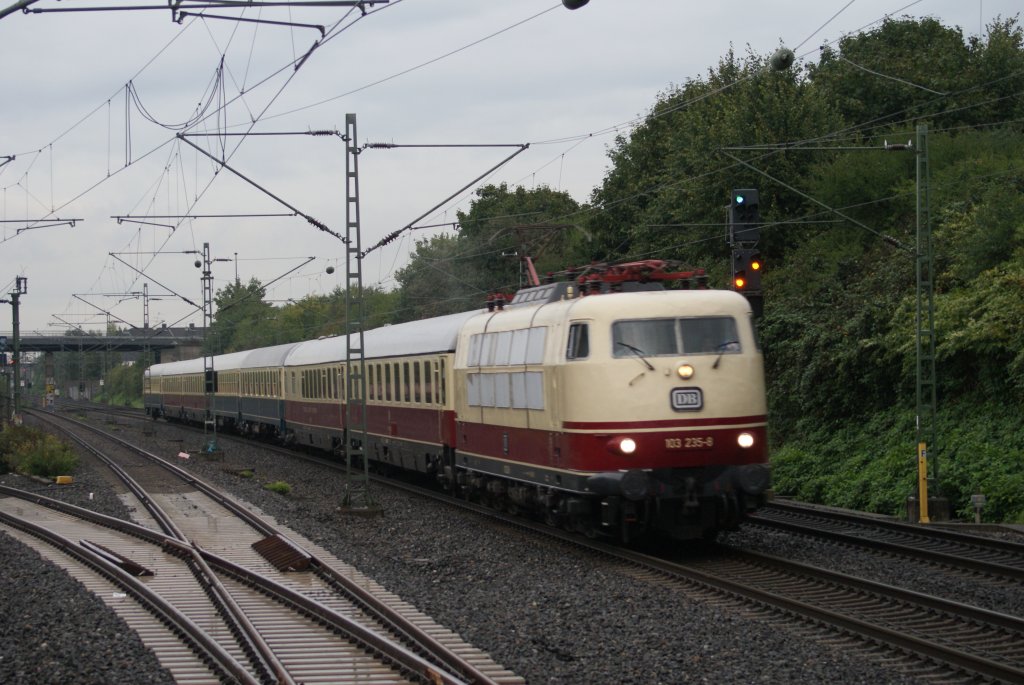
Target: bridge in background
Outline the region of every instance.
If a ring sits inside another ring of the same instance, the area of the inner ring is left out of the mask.
[[[112,335],[70,335],[65,333],[44,335],[34,331],[21,331],[19,346],[20,352],[95,352],[99,351],[132,352],[148,350],[159,351],[177,351],[167,356],[178,358],[192,358],[201,353],[204,335],[204,328],[191,327],[187,328],[163,328],[151,329],[135,328]],[[6,345],[0,351],[13,352],[13,334],[9,332],[0,332],[0,338],[6,337]]]

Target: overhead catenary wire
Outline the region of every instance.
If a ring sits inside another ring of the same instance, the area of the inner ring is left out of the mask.
[[[560,157],[555,157],[555,159],[560,159]]]

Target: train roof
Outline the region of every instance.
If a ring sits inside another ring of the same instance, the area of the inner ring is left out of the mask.
[[[736,315],[751,311],[751,306],[746,297],[734,291],[714,289],[668,289],[591,295],[565,301],[571,309],[571,317],[603,314],[609,310],[617,312],[617,318],[643,317],[652,314],[651,310],[664,309],[666,305],[672,309],[672,315],[678,317],[718,315]]]
[[[249,350],[240,368],[244,369],[274,367],[284,366],[284,362],[293,349],[302,344],[301,342],[293,342],[274,346]]]
[[[387,326],[365,331],[362,338],[365,358],[375,358],[447,352],[454,351],[460,330],[467,320],[480,314],[482,309]],[[299,366],[342,361],[347,357],[344,336],[336,336],[300,343],[289,354],[285,362],[285,366]]]
[[[150,377],[157,377],[167,375],[175,375],[199,373],[203,373],[205,369],[204,356],[196,358],[153,365],[148,369]],[[214,368],[217,372],[241,368],[244,361],[250,351],[243,351],[214,356]]]

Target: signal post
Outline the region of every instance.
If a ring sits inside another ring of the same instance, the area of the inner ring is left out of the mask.
[[[759,193],[757,189],[734,189],[731,194],[728,210],[728,241],[732,249],[731,259],[732,273],[731,289],[746,296],[751,305],[755,318],[760,318],[763,313],[763,294],[761,282],[763,262],[758,245],[762,221],[759,206]]]

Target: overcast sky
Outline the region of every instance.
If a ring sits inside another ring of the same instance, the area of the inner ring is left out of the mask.
[[[282,302],[345,287],[343,244],[298,216],[167,218],[160,216],[303,213],[342,235],[345,229],[345,144],[335,136],[189,137],[265,190],[258,189],[176,138],[176,126],[201,118],[190,133],[290,133],[345,129],[345,113],[357,114],[357,142],[407,145],[532,144],[484,182],[559,188],[584,203],[607,169],[607,148],[672,85],[705,76],[728,50],[768,55],[783,43],[813,62],[821,45],[878,24],[886,15],[932,16],[975,36],[996,16],[1015,16],[1020,4],[1009,0],[717,0],[595,0],[573,12],[554,0],[391,0],[357,21],[343,9],[269,9],[233,15],[326,26],[327,38],[296,71],[292,66],[321,36],[319,29],[186,17],[176,25],[167,10],[12,14],[0,20],[0,291],[11,293],[17,275],[29,279],[20,312],[23,333],[57,334],[71,325],[100,331],[110,313],[117,324],[143,324],[142,285],[149,284],[149,325],[202,325],[202,314],[181,298],[202,304],[201,272],[192,264],[208,242],[216,288],[253,277],[271,285],[267,298]],[[504,147],[366,149],[358,158],[363,248],[411,222],[514,151]],[[415,241],[445,229],[416,230],[365,257],[364,285],[394,286],[394,272],[406,263]],[[47,9],[127,5],[167,6],[163,0],[39,0],[32,8]],[[469,209],[470,190],[418,222],[420,226],[454,221],[456,211]],[[10,309],[0,308],[0,331],[11,330]],[[75,225],[46,226],[56,219],[75,220]]]

